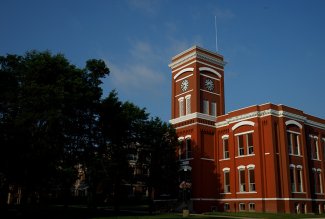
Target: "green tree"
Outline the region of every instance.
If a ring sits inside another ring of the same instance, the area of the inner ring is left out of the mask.
[[[102,173],[105,173],[105,176],[101,176],[101,180],[106,180],[107,184],[112,187],[113,199],[115,210],[118,211],[122,196],[122,182],[129,182],[131,179],[131,169],[127,157],[130,152],[130,149],[139,142],[142,126],[148,120],[148,114],[145,110],[138,107],[132,103],[119,101],[117,95],[116,91],[112,91],[106,99],[102,100],[100,117],[101,139],[101,143],[99,149],[99,153],[103,169]]]
[[[34,195],[46,194],[52,189],[54,185],[67,191],[74,181],[74,165],[78,163],[81,157],[86,156],[88,152],[94,150],[96,135],[96,124],[98,116],[98,108],[102,92],[100,87],[101,79],[109,74],[109,70],[102,60],[88,60],[84,69],[80,69],[73,65],[61,54],[53,55],[48,51],[43,52],[31,51],[22,56],[12,55],[0,56],[0,135],[1,140],[0,155],[0,171],[9,183],[19,185],[23,190],[23,204],[28,199],[33,200]]]
[[[178,143],[178,139],[175,130],[171,125],[161,121],[159,118],[153,118],[147,122],[143,130],[141,142],[138,146],[138,150],[140,154],[138,162],[142,167],[143,163],[147,165],[150,173],[147,178],[144,179],[148,188],[149,193],[150,213],[153,211],[153,200],[163,194],[174,198],[177,194],[178,176],[178,164],[176,161],[176,147]]]

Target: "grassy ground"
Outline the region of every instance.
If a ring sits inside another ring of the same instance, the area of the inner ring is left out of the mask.
[[[234,213],[228,213],[214,212],[212,213],[208,213],[208,215],[221,216],[231,216],[238,217],[255,218],[274,219],[291,219],[310,218],[323,218],[325,219],[325,215],[303,214],[298,214],[300,215],[294,214],[286,214],[262,213],[254,213],[250,212]]]
[[[181,213],[160,214],[148,215],[148,212],[145,207],[140,211],[137,209],[122,209],[118,214],[111,210],[106,208],[88,209],[87,207],[77,206],[70,206],[66,208],[62,206],[56,206],[38,207],[40,206],[32,208],[19,208],[17,207],[8,209],[4,212],[0,212],[0,219],[23,219],[27,218],[40,219],[171,219],[184,218]],[[198,214],[190,214],[189,219],[227,219],[250,218],[280,219],[289,219],[312,218],[323,218],[325,219],[325,215],[314,215],[310,214],[306,215],[282,214],[260,213],[243,212],[241,213],[226,213],[212,212],[214,213]]]

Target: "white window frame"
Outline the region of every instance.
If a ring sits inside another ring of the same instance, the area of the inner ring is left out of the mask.
[[[209,101],[207,100],[203,100],[203,114],[209,114]]]
[[[287,130],[287,139],[289,134],[289,140],[288,138],[289,142],[287,143],[288,145],[289,150],[288,153],[289,155],[293,155],[300,156],[301,154],[301,148],[300,135],[302,135],[298,132],[293,131],[289,130]],[[294,146],[293,142],[294,144],[294,139],[296,140],[297,146],[296,144],[297,152],[296,154],[295,152]]]
[[[241,147],[240,148],[240,143],[239,139],[240,137],[244,138],[244,135],[237,135],[237,144],[238,152],[238,156],[244,156],[245,154],[245,150],[244,152],[245,145],[241,145],[243,146]],[[244,140],[241,142],[244,144]]]
[[[223,169],[224,175],[224,193],[230,193],[230,188],[231,190],[230,186],[230,168],[225,168]],[[228,175],[229,183],[229,184],[226,184],[226,175]]]
[[[185,106],[186,114],[186,115],[191,113],[191,95],[187,95],[186,97],[185,95],[185,102],[186,108]]]
[[[316,147],[315,148],[311,148],[311,159],[314,160],[319,160],[319,153],[318,142],[318,138],[317,136],[309,135],[310,139],[310,144],[311,142],[310,146],[312,147]]]
[[[246,133],[245,136],[246,138],[247,152],[248,155],[254,154],[254,143],[253,136],[254,138],[253,132],[248,132],[250,133]],[[252,138],[253,145],[249,145],[248,135],[253,135],[251,136]],[[250,150],[252,147],[252,152],[250,152]]]
[[[301,165],[297,165],[296,168],[297,173],[296,176],[298,177],[297,180],[298,181],[300,181],[300,183],[299,185],[297,181],[295,184],[296,184],[296,192],[300,193],[304,192],[303,187],[303,178],[302,167]]]
[[[240,193],[245,192],[246,192],[246,175],[245,166],[239,166],[238,168],[237,166],[238,172],[238,176],[239,178],[238,177],[239,191]],[[244,182],[240,181],[242,180],[241,177],[241,172],[243,172],[244,176]]]
[[[224,135],[223,137],[222,135],[223,149],[223,159],[228,159],[230,158],[229,154],[229,135]],[[227,141],[228,143],[228,149],[226,152],[225,147],[225,141]]]
[[[217,114],[217,106],[216,102],[211,102],[211,114],[212,116],[216,116]]]
[[[180,97],[178,100],[179,104],[179,117],[184,116],[184,97]]]
[[[291,188],[291,192],[294,193],[297,191],[296,184],[296,176],[295,165],[291,164],[290,163],[289,172],[290,182]],[[291,176],[291,170],[293,174],[292,178],[293,176],[293,181],[292,183]]]
[[[254,192],[256,191],[255,176],[255,165],[249,165],[247,166],[248,172],[248,180],[249,188],[249,192]],[[254,171],[254,183],[251,183],[251,172],[249,171]]]
[[[254,212],[255,212],[255,203],[249,203],[249,211]]]
[[[239,211],[245,211],[245,203],[239,203]]]

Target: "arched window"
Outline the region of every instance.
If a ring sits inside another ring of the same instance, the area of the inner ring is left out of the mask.
[[[303,126],[299,123],[293,120],[290,120],[285,123],[287,127],[287,138],[288,154],[291,155],[301,155],[301,138],[300,131],[302,127]]]

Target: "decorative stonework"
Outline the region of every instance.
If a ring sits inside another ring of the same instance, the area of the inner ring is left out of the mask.
[[[214,57],[198,51],[193,51],[185,56],[169,64],[168,66],[173,69],[178,67],[178,66],[182,65],[192,59],[199,59],[210,62],[211,63],[216,64],[221,66],[225,66],[226,64],[226,62]],[[196,47],[193,47],[186,51],[189,51],[195,48]],[[185,53],[181,53],[179,56],[183,54]]]
[[[308,125],[319,128],[324,129],[325,129],[325,124],[320,123],[313,121],[307,119],[307,117],[299,115],[284,111],[277,111],[272,109],[268,109],[268,110],[261,111],[257,111],[229,118],[224,121],[219,122],[215,123],[215,124],[217,128],[225,126],[228,126],[229,124],[236,123],[241,121],[250,119],[255,118],[261,118],[267,116],[283,117],[299,121]]]

